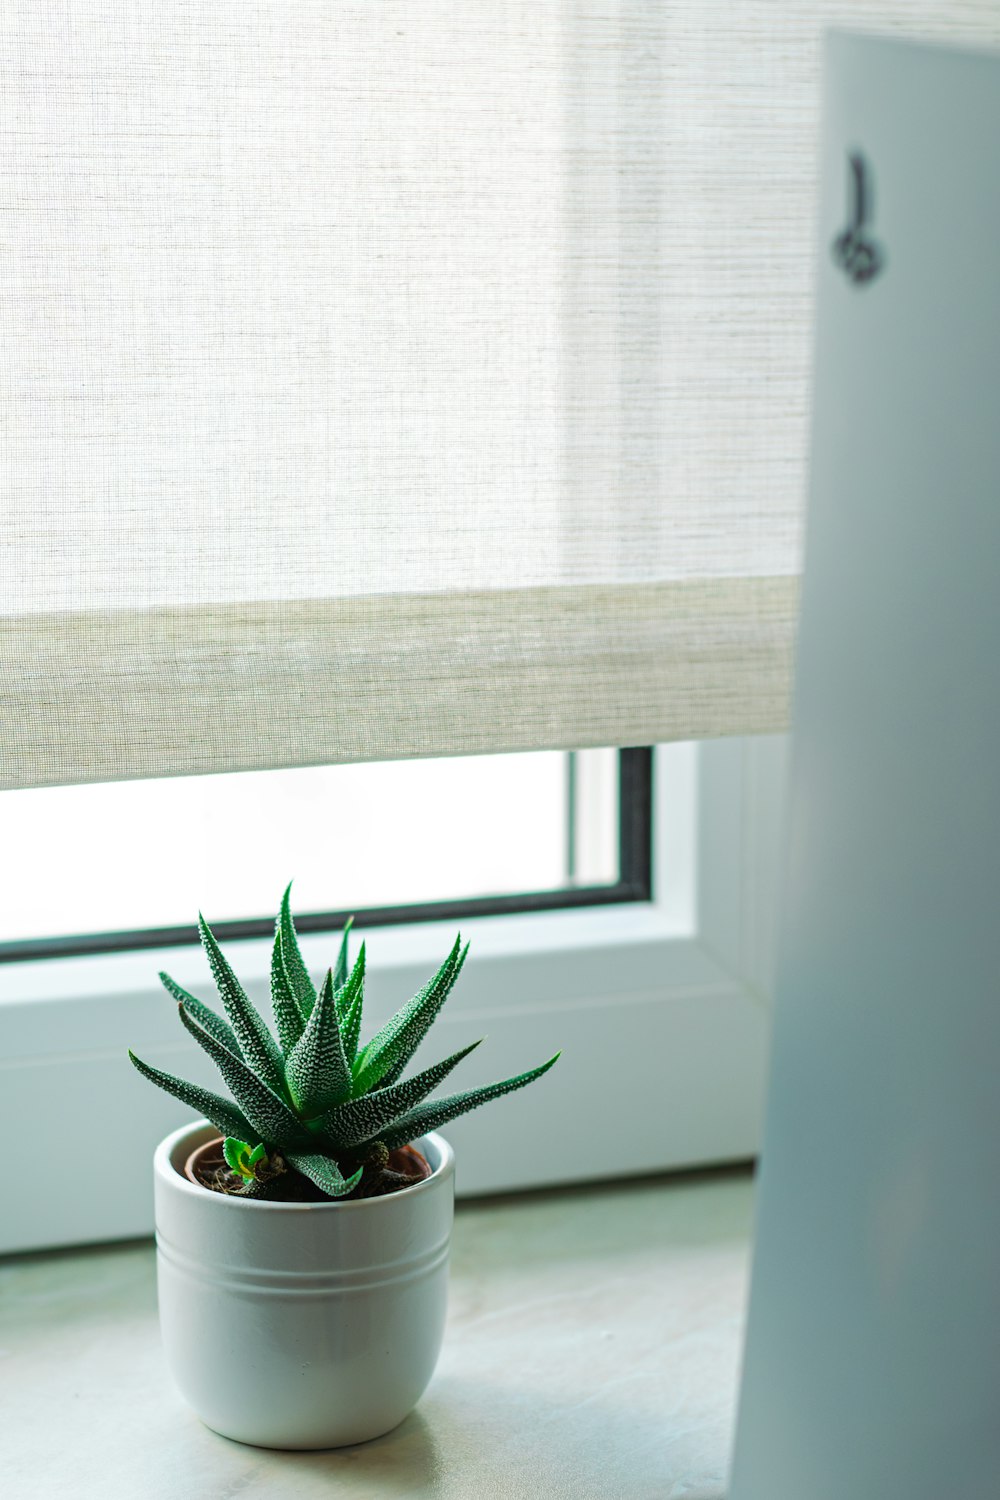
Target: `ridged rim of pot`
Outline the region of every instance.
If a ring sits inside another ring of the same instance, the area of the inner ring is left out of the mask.
[[[454,1151],[445,1138],[436,1132],[429,1132],[414,1139],[413,1144],[419,1148],[421,1141],[429,1144],[439,1158],[437,1166],[432,1165],[431,1174],[419,1182],[391,1193],[364,1199],[300,1203],[272,1202],[216,1192],[191,1182],[175,1167],[171,1158],[176,1147],[189,1136],[206,1129],[219,1133],[208,1120],[199,1120],[180,1127],[162,1140],[154,1152],[154,1174],[162,1178],[171,1188],[201,1199],[206,1196],[218,1201],[220,1208],[237,1211],[300,1213],[364,1211],[380,1211],[405,1198],[427,1191],[454,1171]]]

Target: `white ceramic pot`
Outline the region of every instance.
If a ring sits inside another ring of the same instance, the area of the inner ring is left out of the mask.
[[[181,1393],[208,1426],[227,1437],[262,1447],[316,1449],[362,1442],[391,1430],[412,1410],[433,1374],[442,1341],[446,1306],[448,1253],[453,1215],[454,1159],[450,1145],[436,1133],[415,1142],[432,1168],[431,1175],[415,1185],[383,1197],[339,1203],[267,1203],[215,1193],[189,1182],[182,1173],[188,1154],[219,1132],[204,1121],[169,1135],[156,1150],[154,1163],[160,1321],[168,1364]]]

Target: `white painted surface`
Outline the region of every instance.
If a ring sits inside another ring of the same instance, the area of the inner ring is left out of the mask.
[[[829,49],[821,241],[827,247],[845,223],[846,152],[862,149],[874,175],[872,232],[886,251],[884,274],[858,290],[822,260],[811,510],[808,531],[772,1075],[733,1500],[932,1500],[996,1496],[1000,1471],[1000,1281],[998,1277],[1000,1098],[1000,671],[1000,292],[1000,59],[838,36]]]

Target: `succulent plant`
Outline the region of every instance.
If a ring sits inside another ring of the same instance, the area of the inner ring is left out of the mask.
[[[252,1149],[248,1142],[239,1141],[231,1137],[227,1137],[224,1142],[224,1155],[231,1172],[244,1179],[247,1183],[258,1180],[258,1170],[269,1163],[266,1148],[262,1142]]]
[[[198,929],[227,1018],[221,1017],[163,972],[159,978],[177,1003],[181,1022],[216,1064],[232,1096],[231,1100],[148,1065],[129,1051],[133,1064],[144,1076],[206,1117],[225,1136],[225,1157],[241,1194],[267,1197],[270,1183],[285,1166],[305,1176],[329,1198],[343,1197],[358,1185],[366,1164],[484,1103],[525,1086],[549,1070],[559,1054],[529,1071],[491,1084],[431,1100],[429,1096],[479,1041],[403,1081],[402,1075],[456,982],[468,952],[459,937],[435,975],[364,1046],[360,1045],[365,975],[365,945],[351,968],[348,959],[349,922],[342,936],[335,966],[328,969],[317,991],[302,957],[290,908],[290,885],[284,894],[276,922],[271,965],[271,997],[277,1040],[246,994],[203,916]]]

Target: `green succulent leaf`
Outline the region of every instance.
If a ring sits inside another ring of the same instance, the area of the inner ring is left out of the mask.
[[[335,991],[341,990],[346,983],[349,970],[348,945],[348,938],[354,919],[352,915],[346,922],[342,936],[336,963],[333,970],[333,983]]]
[[[228,1165],[232,1171],[246,1178],[254,1176],[244,1163],[248,1162],[251,1149],[249,1143],[232,1137],[227,1137],[223,1143],[223,1154]]]
[[[251,1127],[245,1134],[282,1146],[300,1144],[307,1136],[304,1128],[288,1106],[243,1060],[232,1053],[202,1028],[183,1003],[179,1007],[182,1022],[216,1064]],[[226,1134],[241,1134],[229,1129]]]
[[[255,1176],[249,1179],[244,1179],[243,1186],[235,1191],[234,1196],[256,1200],[268,1200],[275,1196],[274,1189],[275,1183],[273,1178],[260,1179]]]
[[[529,1071],[496,1083],[421,1103],[395,1122],[388,1130],[378,1132],[377,1137],[391,1150],[405,1144],[492,1100],[523,1087],[545,1074],[562,1055],[558,1053],[545,1063]],[[355,1149],[360,1152],[374,1142],[360,1142]]]
[[[233,1137],[226,1137],[223,1142],[223,1155],[231,1170],[240,1171],[240,1162],[242,1157],[249,1154],[250,1148],[249,1143]]]
[[[345,1179],[334,1161],[328,1157],[320,1154],[285,1151],[285,1160],[318,1186],[328,1196],[334,1198],[343,1197],[353,1189],[361,1179],[363,1167],[359,1168],[349,1177]]]
[[[351,1100],[330,1111],[323,1121],[324,1130],[337,1150],[354,1148],[360,1142],[382,1137],[383,1128],[391,1125],[436,1088],[458,1063],[480,1045],[480,1039],[410,1079]]]
[[[226,1161],[232,1171],[248,1181],[256,1181],[255,1167],[262,1160],[266,1159],[266,1148],[262,1142],[251,1150],[250,1143],[228,1136],[223,1143],[223,1153]]]
[[[246,1118],[233,1103],[210,1091],[157,1069],[145,1063],[129,1049],[129,1056],[136,1069],[146,1078],[206,1118],[225,1136],[240,1136],[253,1134],[252,1128]]]
[[[271,986],[272,1008],[281,1048],[285,1058],[289,1055],[301,1036],[305,1024],[295,999],[283,959],[283,951],[280,927],[276,924],[271,963]]]
[[[332,970],[328,970],[314,1007],[300,1038],[288,1058],[285,1073],[293,1104],[302,1116],[309,1118],[322,1113],[350,1095],[351,1071],[344,1053],[334,994]]]
[[[366,950],[363,942],[350,978],[339,992],[340,1000],[338,1009],[340,1014],[345,1057],[352,1072],[351,1091],[353,1091],[353,1066],[356,1058],[361,1027],[364,998],[364,985],[366,966]]]
[[[426,1034],[459,976],[468,951],[468,945],[462,950],[459,934],[449,954],[433,978],[383,1026],[362,1051],[354,1068],[353,1096],[357,1097],[367,1093],[377,1085],[387,1086],[397,1080]]]
[[[199,932],[227,1014],[239,1043],[239,1054],[249,1067],[274,1091],[280,1095],[284,1090],[284,1078],[281,1054],[267,1026],[249,999],[223,953],[203,916],[199,913]],[[229,1051],[227,1044],[221,1043]]]
[[[225,1020],[178,984],[170,975],[161,971],[159,975],[162,984],[175,1000],[185,1004],[201,1025],[223,1045],[238,1055],[242,1054],[236,1034]]]
[[[291,882],[282,896],[278,920],[283,960],[290,987],[303,1021],[309,1018],[316,1000],[316,991],[302,957],[290,908]]]

